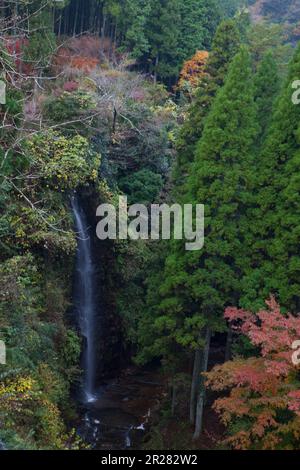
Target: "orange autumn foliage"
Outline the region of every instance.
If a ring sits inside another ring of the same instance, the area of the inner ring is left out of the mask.
[[[66,48],[61,48],[58,54],[54,57],[53,64],[56,70],[58,71],[62,70],[64,66],[69,66],[75,69],[80,70],[86,73],[88,73],[95,69],[100,63],[99,59],[91,57],[79,55],[73,55],[71,51]]]
[[[178,89],[183,90],[188,87],[195,88],[199,85],[199,83],[203,77],[207,76],[206,70],[206,65],[209,55],[208,51],[197,51],[193,57],[189,60],[184,63],[180,76],[178,84]]]
[[[70,62],[70,66],[88,73],[95,69],[99,64],[99,60],[92,58],[88,58],[80,56],[76,56],[71,58]]]
[[[59,73],[66,67],[70,67],[84,72],[85,73],[89,73],[102,63],[102,64],[106,62],[112,54],[116,54],[112,41],[108,38],[98,38],[100,37],[85,35],[87,36],[81,36],[77,38],[71,38],[64,42],[64,44],[59,47],[53,58],[53,66],[56,72]]]

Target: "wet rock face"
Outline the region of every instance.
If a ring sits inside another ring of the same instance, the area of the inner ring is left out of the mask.
[[[85,223],[90,235],[89,249],[93,275],[93,335],[95,339],[94,360],[95,367],[92,400],[82,400],[78,391],[80,420],[75,425],[81,437],[94,449],[122,450],[132,448],[139,448],[149,424],[151,414],[159,401],[164,389],[157,372],[141,370],[134,368],[125,369],[130,363],[130,354],[126,350],[122,337],[121,319],[116,315],[114,284],[111,274],[114,268],[114,244],[110,241],[104,242],[97,239],[96,234],[96,208],[100,201],[94,200],[93,196],[81,194],[79,201],[86,219]],[[75,289],[74,298],[81,292]],[[85,280],[81,278],[81,285],[86,284]],[[82,364],[84,369],[85,364],[84,353]],[[87,344],[83,344],[83,349],[87,348]],[[82,309],[86,314],[86,307]],[[87,273],[91,272],[90,268]]]
[[[100,384],[104,377],[115,377],[122,367],[126,367],[128,357],[124,352],[124,347],[121,330],[122,331],[120,318],[116,315],[114,292],[111,280],[111,273],[114,262],[114,244],[110,241],[100,241],[96,235],[96,227],[97,223],[96,214],[96,210],[100,202],[95,195],[82,193],[80,197],[80,201],[87,218],[91,240],[91,254],[93,262],[94,277],[95,313],[95,355],[97,359],[95,366],[96,383]]]
[[[98,366],[96,371],[98,380],[102,380],[104,376],[115,377],[122,367],[126,366],[124,359],[124,347],[122,335],[122,327],[120,318],[116,315],[114,292],[111,282],[110,272],[114,262],[113,243],[109,241],[104,242],[97,239],[95,230],[93,230],[94,236],[92,243],[92,251],[95,264],[96,286],[97,284],[96,295],[97,314],[98,320],[96,330],[97,342],[96,349],[97,347]],[[96,227],[95,217],[92,221]]]

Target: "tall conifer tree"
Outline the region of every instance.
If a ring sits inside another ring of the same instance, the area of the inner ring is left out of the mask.
[[[175,183],[180,184],[185,180],[189,166],[192,162],[194,158],[195,147],[197,142],[201,136],[203,130],[205,119],[208,114],[217,91],[224,83],[229,64],[236,53],[240,44],[239,33],[233,20],[224,20],[219,26],[216,32],[206,69],[207,74],[207,78],[203,79],[196,93],[196,97],[189,110],[187,118],[181,129],[177,144],[178,154],[178,159],[175,171]]]
[[[299,228],[300,204],[299,193],[300,117],[300,105],[294,104],[292,98],[295,91],[292,86],[293,82],[300,78],[300,47],[298,47],[291,63],[288,77],[276,106],[269,132],[260,159],[258,170],[258,186],[257,205],[255,221],[255,243],[253,244],[252,265],[248,275],[245,279],[243,289],[244,295],[243,302],[245,306],[253,305],[257,308],[262,305],[263,299],[267,297],[272,293],[277,296],[282,305],[294,311],[299,311],[300,305],[300,295],[299,274],[300,264],[299,239],[300,235]]]
[[[165,269],[165,279],[160,289],[161,301],[158,318],[151,320],[157,338],[152,344],[153,352],[157,351],[162,334],[166,343],[176,351],[176,345],[181,347],[183,351],[195,351],[195,364],[192,384],[190,417],[192,421],[196,420],[195,438],[201,431],[204,394],[199,379],[201,369],[206,368],[211,332],[224,330],[222,315],[225,306],[238,303],[241,278],[247,259],[243,243],[248,230],[245,215],[249,198],[249,183],[252,179],[251,173],[253,164],[252,147],[258,131],[256,109],[254,98],[254,87],[251,78],[251,61],[248,51],[243,47],[232,62],[224,87],[217,94],[215,101],[206,120],[202,136],[197,145],[195,162],[188,180],[189,192],[186,201],[206,204],[206,237],[204,250],[194,252],[186,252],[182,242],[174,243],[172,253],[167,257]],[[197,411],[196,415],[196,397],[197,393]]]
[[[267,130],[270,123],[273,111],[274,102],[279,90],[279,85],[280,85],[277,65],[272,52],[268,51],[264,56],[259,66],[254,80],[255,88],[255,99],[258,109],[258,122],[261,128],[259,137],[261,142],[265,139]]]

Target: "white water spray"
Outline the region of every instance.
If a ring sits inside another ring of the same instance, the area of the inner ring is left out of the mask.
[[[81,332],[86,341],[83,358],[84,370],[84,381],[83,385],[85,402],[90,403],[96,400],[95,391],[96,367],[95,334],[96,311],[95,304],[95,270],[92,261],[92,250],[88,224],[86,216],[76,195],[71,198],[71,203],[74,216],[77,238],[76,281],[76,286],[75,299],[79,317]]]

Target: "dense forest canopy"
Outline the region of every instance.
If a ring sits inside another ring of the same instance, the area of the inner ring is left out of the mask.
[[[0,4],[0,345],[6,348],[7,363],[0,364],[0,449],[88,449],[108,446],[101,418],[93,416],[92,434],[88,417],[94,407],[79,400],[86,376],[89,341],[86,324],[93,313],[93,373],[98,411],[107,412],[107,402],[100,402],[106,383],[130,381],[117,406],[113,407],[113,422],[124,419],[120,409],[135,410],[137,420],[148,419],[139,426],[130,424],[112,444],[127,449],[130,432],[143,431],[137,446],[146,449],[298,449],[300,420],[299,363],[297,353],[300,332],[299,237],[300,211],[300,107],[298,103],[300,72],[300,6],[298,0],[2,0]],[[201,250],[186,251],[185,240],[98,240],[96,236],[96,208],[101,203],[117,207],[120,195],[127,197],[129,204],[205,204],[205,244]],[[161,389],[153,411],[143,395],[141,377],[133,384],[136,372],[153,374]],[[138,387],[137,401],[126,395]],[[80,228],[80,223],[90,229],[88,238]],[[110,439],[112,423],[104,422]]]
[[[122,2],[89,0],[89,1],[71,0],[63,12],[55,12],[57,35],[81,34],[86,31],[97,34],[110,40],[115,50],[128,51],[138,62],[143,71],[157,74],[159,78],[169,80],[176,79],[183,61],[191,56],[198,49],[205,49],[209,47],[221,14],[218,2],[214,0],[206,1],[192,0],[184,1],[178,0],[152,1],[136,0],[126,0]],[[189,35],[185,34],[188,29]]]
[[[64,0],[59,2],[44,0],[40,2],[19,0],[19,2],[3,2],[2,14],[8,18],[12,13],[29,15],[29,22],[35,23],[36,19],[44,29],[50,28],[60,38],[85,34],[94,34],[103,38],[110,42],[111,51],[127,52],[138,61],[139,67],[144,71],[157,74],[162,80],[176,81],[177,76],[184,61],[193,55],[197,49],[209,49],[218,23],[221,17],[234,15],[236,7],[244,4],[243,0],[228,1],[225,5],[218,0],[146,0],[126,0],[120,1],[112,0]],[[24,29],[22,21],[14,25],[16,34],[24,35]],[[38,7],[40,14],[36,13]]]

